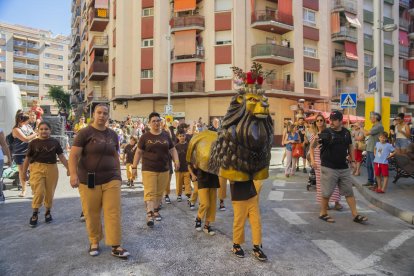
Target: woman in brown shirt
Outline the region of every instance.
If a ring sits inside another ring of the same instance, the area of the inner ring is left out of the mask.
[[[72,146],[69,159],[70,179],[70,183],[73,188],[79,188],[83,212],[85,216],[90,245],[89,252],[90,256],[95,256],[99,255],[99,243],[102,238],[102,232],[101,213],[103,210],[103,216],[105,223],[105,237],[106,244],[112,246],[111,254],[116,257],[125,258],[129,257],[129,252],[121,247],[121,179],[120,164],[118,152],[119,150],[118,135],[113,131],[105,126],[109,118],[109,109],[107,105],[103,104],[99,104],[94,108],[93,118],[93,122],[87,127],[79,131]]]
[[[170,153],[174,161],[176,171],[180,167],[178,155],[171,138],[169,134],[162,130],[160,115],[154,112],[149,115],[149,120],[151,127],[149,131],[142,135],[138,143],[138,148],[135,155],[132,168],[135,174],[138,165],[142,157],[142,176],[144,188],[144,201],[146,205],[147,213],[147,226],[152,227],[154,224],[154,219],[161,222],[161,216],[159,212],[159,207],[169,179],[169,171]]]

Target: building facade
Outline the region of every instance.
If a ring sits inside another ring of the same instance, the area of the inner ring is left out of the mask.
[[[284,118],[293,119],[298,106],[308,110],[328,111],[338,106],[330,102],[336,100],[341,92],[358,92],[358,112],[362,116],[367,88],[367,71],[372,65],[373,46],[372,42],[373,0],[337,0],[324,2],[319,0],[183,0],[167,1],[153,0],[131,1],[109,0],[72,0],[72,49],[73,63],[72,77],[73,102],[81,107],[79,112],[90,113],[94,104],[108,101],[111,105],[111,118],[122,120],[129,114],[143,118],[153,111],[164,113],[164,107],[167,103],[167,93],[170,88],[174,116],[190,122],[201,118],[207,123],[214,117],[223,117],[235,89],[231,66],[237,66],[248,71],[253,61],[259,62],[267,69],[275,71],[263,84],[269,98],[271,116],[275,123],[275,139],[280,140]],[[391,112],[407,111],[409,101],[414,102],[414,94],[410,96],[407,62],[409,55],[408,35],[409,1],[384,0],[384,22],[399,24],[400,29],[384,36],[385,96],[390,97],[393,107]]]
[[[53,105],[54,103],[47,98],[49,87],[55,85],[63,87],[66,92],[69,89],[68,52],[69,41],[67,36],[58,35],[54,37],[51,32],[18,25],[0,23],[0,81],[13,82],[18,85],[23,97],[24,105],[28,103],[30,106],[30,101],[34,99],[40,99],[41,105]]]

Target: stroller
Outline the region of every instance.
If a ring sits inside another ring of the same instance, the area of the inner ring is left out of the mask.
[[[17,165],[14,163],[9,167],[4,169],[3,172],[2,176],[0,178],[0,183],[5,186],[3,179],[8,179],[13,180],[12,184],[13,186],[17,186],[20,191],[21,186],[20,185],[19,174]]]
[[[316,174],[314,169],[312,167],[311,170],[309,172],[309,176],[308,181],[307,188],[308,192],[312,186],[316,187]]]

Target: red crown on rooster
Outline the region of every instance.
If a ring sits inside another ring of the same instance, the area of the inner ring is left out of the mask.
[[[259,63],[253,62],[249,72],[245,72],[240,68],[235,66],[231,67],[234,75],[234,83],[239,86],[240,86],[239,90],[240,92],[258,94],[264,94],[265,90],[262,87],[263,81],[269,77],[274,71],[274,70],[263,71],[263,66]]]

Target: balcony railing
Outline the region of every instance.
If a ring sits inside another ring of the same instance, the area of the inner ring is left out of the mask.
[[[257,57],[263,57],[268,56],[272,57],[272,56],[276,57],[278,56],[287,58],[292,59],[294,58],[294,52],[293,48],[290,48],[278,45],[270,44],[257,44],[252,46],[252,58]]]
[[[23,57],[33,59],[39,59],[39,55],[34,54],[30,53],[16,52],[14,52],[14,56],[21,57]]]
[[[192,16],[176,17],[173,17],[171,21],[171,28],[173,29],[180,28],[197,27],[204,28],[205,24],[205,21],[204,16],[196,15]]]
[[[400,28],[407,29],[408,29],[410,24],[408,20],[404,18],[399,18],[399,24]]]
[[[174,50],[171,51],[171,60],[174,61],[184,60],[191,59],[204,59],[204,49],[201,45],[196,51],[197,52],[191,55],[184,55],[176,56]]]
[[[414,57],[414,48],[410,48],[409,51],[409,57]]]
[[[317,83],[313,82],[310,82],[304,81],[304,87],[309,88],[316,88],[314,89],[318,88],[318,87]]]
[[[384,81],[389,82],[394,82],[394,70],[393,72],[392,68],[386,68],[385,66],[384,71]]]
[[[99,81],[104,79],[107,77],[108,73],[109,64],[107,62],[99,61],[95,61],[90,65],[89,72],[89,80],[94,80]]]
[[[94,47],[103,48],[107,48],[108,46],[108,36],[93,36],[90,44],[89,49],[92,49]]]
[[[333,6],[333,10],[341,10],[349,12],[356,14],[357,12],[356,7],[356,3],[355,1],[347,0],[334,0]]]
[[[333,97],[338,97],[343,93],[359,92],[358,91],[358,87],[354,86],[348,86],[342,87],[344,86],[338,86],[334,85],[332,90],[333,92]]]
[[[409,102],[409,98],[408,94],[401,94],[400,92],[399,97],[399,101],[404,103],[408,103]]]
[[[288,25],[293,26],[293,16],[291,15],[282,13],[277,10],[276,11],[264,10],[260,10],[252,13],[252,17],[251,21],[252,23],[261,22],[265,22],[270,21],[277,22]]]
[[[353,42],[357,42],[357,31],[354,29],[345,27],[341,27],[340,30],[340,32],[331,34],[331,38],[337,40],[348,40]]]
[[[39,91],[39,87],[37,86],[33,86],[19,85],[20,90],[27,91],[37,92]]]
[[[350,59],[344,56],[337,56],[332,58],[332,66],[333,68],[338,67],[347,67],[357,69],[358,67],[358,61],[356,60]]]
[[[408,46],[402,45],[400,43],[399,48],[400,57],[401,56],[408,56],[409,52],[409,48]]]
[[[399,70],[399,74],[400,78],[407,79],[408,79],[409,73],[408,75],[408,70],[403,68],[400,68]]]
[[[410,6],[410,0],[399,0],[400,5],[407,8]]]
[[[202,80],[197,80],[194,82],[185,82],[173,83],[172,86],[172,91],[176,93],[183,92],[204,92],[205,90],[205,82]]]
[[[15,73],[14,72],[13,77],[19,79],[34,80],[39,80],[39,76],[32,75],[28,75],[24,74]]]
[[[271,89],[286,91],[294,92],[294,82],[289,82],[285,80],[281,79],[275,79],[277,80],[272,80],[266,81],[267,84],[270,90]]]
[[[39,70],[39,66],[37,65],[21,63],[22,62],[13,62],[14,67],[27,69],[30,70]]]

